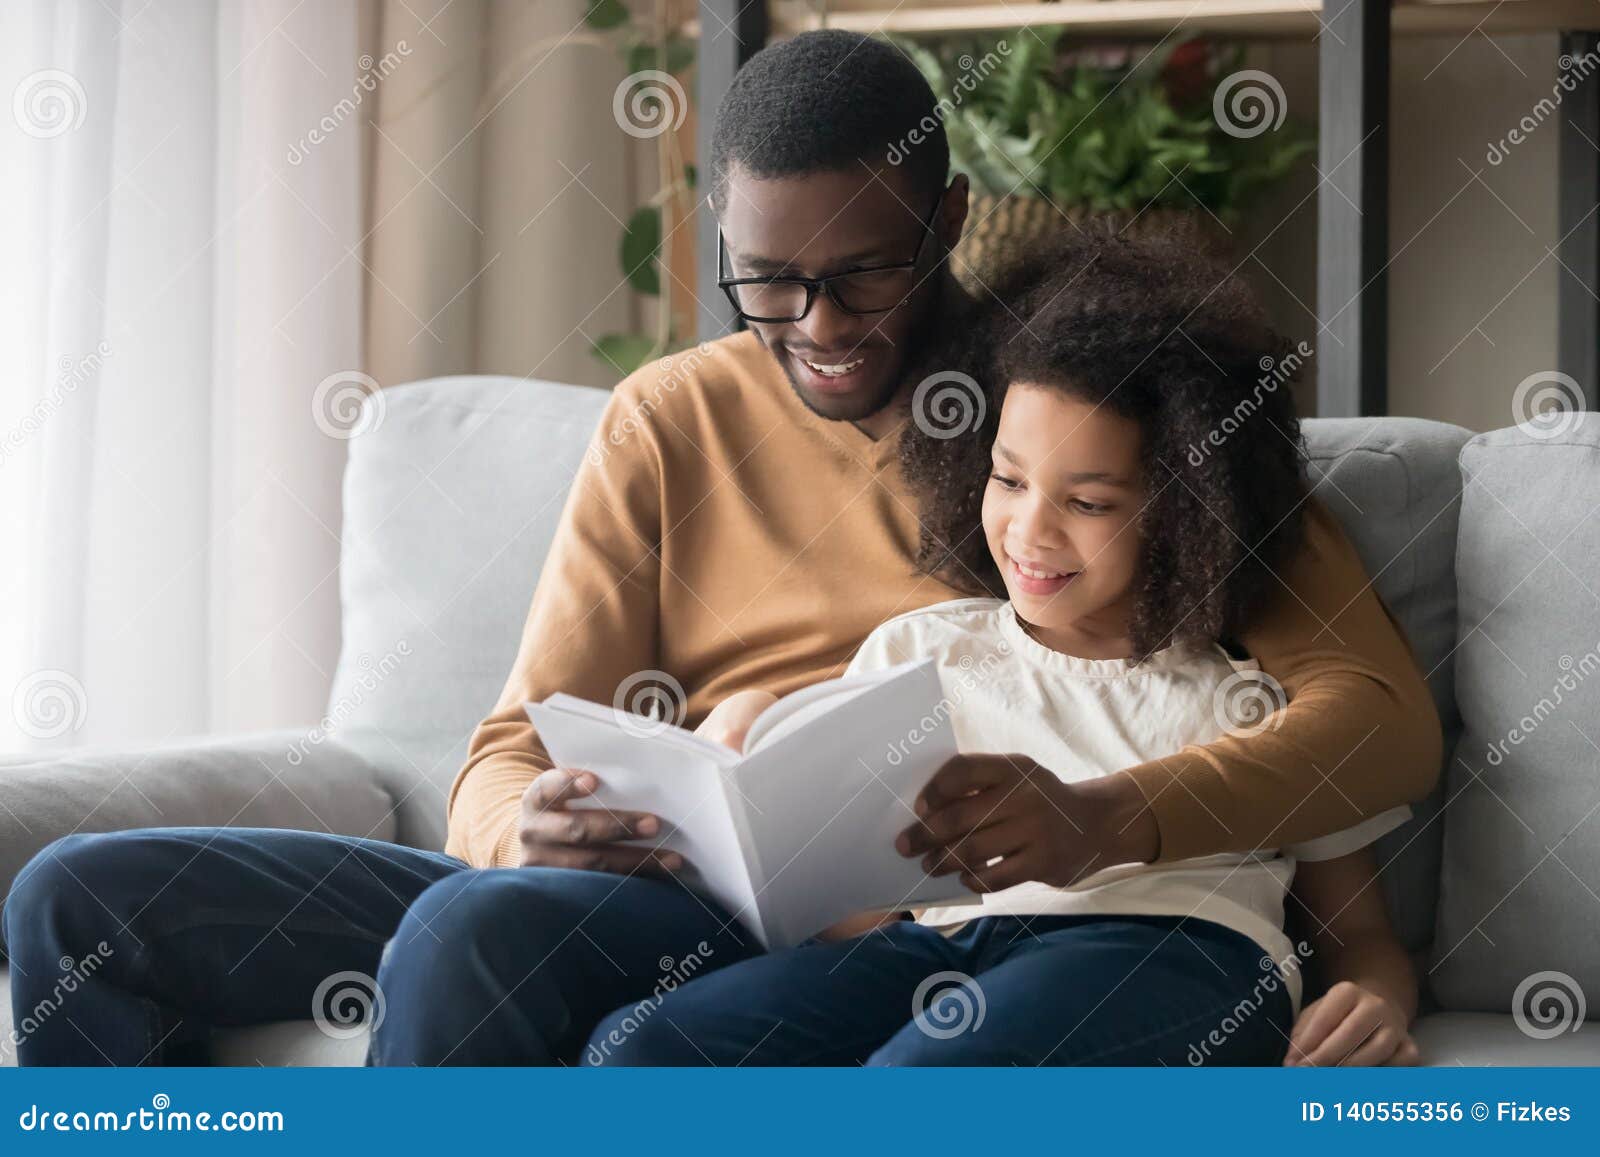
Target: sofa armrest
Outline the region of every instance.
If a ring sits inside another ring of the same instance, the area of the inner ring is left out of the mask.
[[[133,751],[85,750],[20,762],[0,763],[0,902],[25,864],[40,850],[59,837],[78,832],[104,832],[146,827],[207,826],[286,828],[392,840],[395,832],[394,802],[369,761],[331,740],[308,744],[306,730],[286,730],[180,743]]]

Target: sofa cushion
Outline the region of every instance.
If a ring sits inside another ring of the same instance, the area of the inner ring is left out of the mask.
[[[380,773],[353,751],[306,730],[283,730],[206,740],[193,740],[131,751],[78,749],[40,759],[0,765],[0,904],[29,860],[54,839],[77,832],[91,833],[164,826],[252,826],[328,832],[392,841],[395,834],[394,802],[380,781]]]
[[[1314,493],[1339,517],[1384,602],[1405,633],[1427,679],[1444,729],[1444,751],[1449,752],[1459,730],[1449,658],[1455,638],[1455,588],[1453,568],[1460,490],[1457,455],[1472,433],[1454,425],[1410,418],[1310,419],[1303,423]],[[1412,805],[1413,820],[1380,839],[1376,845],[1388,907],[1402,942],[1416,954],[1427,947],[1434,930],[1442,835],[1437,816],[1445,791],[1443,777],[1428,799]]]
[[[373,410],[351,442],[344,486],[341,574],[343,643],[328,706],[328,728],[382,769],[399,805],[399,840],[415,846],[442,849],[448,786],[464,761],[470,735],[496,701],[511,668],[533,591],[572,480],[609,392],[509,377],[451,377],[386,389],[367,405]]]
[[[1444,1008],[1510,1012],[1524,982],[1541,973],[1564,974],[1567,986],[1587,995],[1588,1016],[1600,1014],[1600,766],[1600,524],[1600,414],[1569,415],[1564,431],[1508,429],[1472,438],[1460,456],[1464,485],[1457,562],[1460,642],[1454,657],[1456,692],[1465,728],[1447,769],[1449,791],[1438,926],[1431,966],[1432,987]]]
[[[347,1032],[342,1027],[335,1033],[326,1032],[313,1020],[229,1029],[218,1034],[210,1052],[213,1064],[236,1066],[255,1066],[358,1067],[364,1064],[369,1031],[366,1025],[352,1025]],[[0,1067],[16,1065],[18,1040],[11,1002],[9,969],[0,964]]]
[[[1440,1012],[1419,1018],[1412,1027],[1412,1035],[1417,1044],[1422,1064],[1429,1066],[1566,1067],[1587,1067],[1600,1065],[1600,1034],[1592,1025],[1580,1026],[1580,1031],[1564,1032],[1551,1036],[1529,1035],[1511,1014]]]
[[[211,1046],[210,1059],[216,1065],[251,1067],[360,1067],[364,1066],[370,1030],[363,1024],[349,1026],[349,1030],[331,1034],[314,1021],[304,1020],[230,1029],[217,1034]]]

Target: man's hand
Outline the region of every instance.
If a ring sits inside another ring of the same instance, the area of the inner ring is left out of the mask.
[[[1333,984],[1326,994],[1304,1007],[1292,1030],[1284,1066],[1411,1066],[1420,1064],[1419,1049],[1407,1031],[1407,1019],[1403,1011],[1389,1001],[1350,980]]]
[[[525,791],[521,801],[520,834],[522,852],[520,866],[558,867],[631,874],[667,875],[684,867],[680,854],[618,842],[657,835],[660,830],[659,818],[648,813],[610,810],[601,807],[571,808],[568,803],[592,794],[600,781],[592,772],[553,768],[538,775]]]
[[[923,855],[923,869],[935,876],[959,872],[962,884],[976,892],[994,891],[1032,880],[1063,887],[1113,864],[1154,860],[1158,854],[1159,834],[1135,783],[1125,777],[1114,776],[1068,784],[1024,755],[959,755],[941,767],[918,797],[915,810],[923,818],[898,836],[895,847],[904,857]]]

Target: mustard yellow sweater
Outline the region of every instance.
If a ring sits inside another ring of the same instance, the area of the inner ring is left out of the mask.
[[[643,671],[668,672],[686,691],[685,724],[693,727],[719,700],[743,688],[763,688],[779,695],[841,673],[871,628],[901,612],[959,596],[959,591],[912,571],[919,524],[898,474],[894,435],[874,441],[850,424],[819,419],[801,405],[780,370],[751,333],[740,333],[640,369],[617,386],[575,482],[531,604],[515,665],[492,712],[478,727],[450,794],[448,851],[479,867],[517,865],[519,796],[549,761],[521,706],[557,691],[608,704],[624,681]],[[1277,596],[1241,641],[1291,698],[1277,728],[1229,737],[1127,769],[1157,817],[1161,862],[1311,840],[1428,793],[1441,766],[1441,736],[1436,712],[1413,656],[1332,514],[1315,499],[1306,505],[1307,537]]]

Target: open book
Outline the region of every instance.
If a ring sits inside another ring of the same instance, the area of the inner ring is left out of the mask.
[[[917,819],[912,805],[929,778],[957,750],[936,667],[929,659],[812,685],[773,703],[748,729],[744,754],[673,725],[559,694],[524,707],[556,765],[595,772],[601,786],[587,800],[602,807],[650,812],[660,817],[663,829],[650,843],[681,853],[689,865],[680,877],[710,894],[770,948],[789,947],[858,911],[897,909],[972,898],[956,876],[928,877],[917,858],[904,858],[893,848],[895,836]]]

